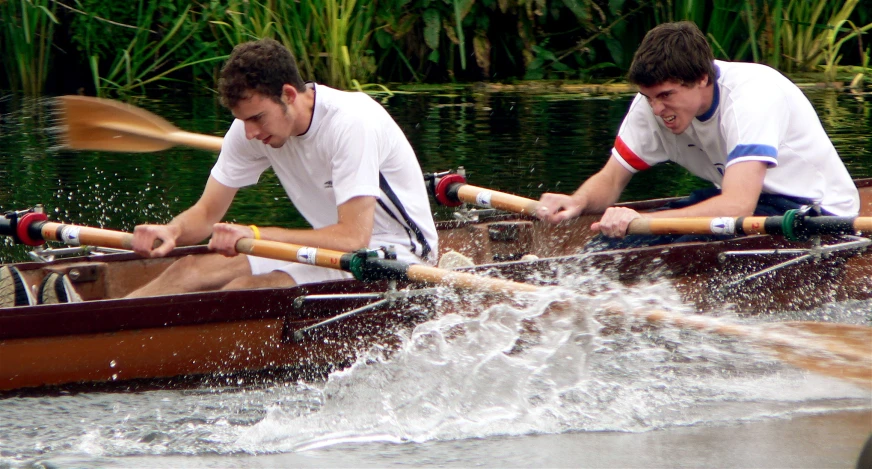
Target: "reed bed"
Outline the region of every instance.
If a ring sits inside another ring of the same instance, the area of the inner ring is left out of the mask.
[[[520,79],[570,79],[583,81],[621,79],[639,42],[649,28],[666,21],[690,20],[701,26],[719,59],[762,62],[789,73],[818,72],[828,82],[842,78],[860,88],[868,82],[870,49],[862,42],[872,25],[872,0],[501,0],[497,2],[408,0],[240,0],[187,2],[180,0],[138,0],[132,8],[104,0],[0,0],[0,54],[5,74],[0,77],[0,88],[36,95],[44,93],[53,76],[54,55],[61,51],[90,72],[84,91],[104,96],[138,96],[163,86],[180,87],[178,83],[193,84],[195,88],[211,88],[219,66],[236,43],[271,36],[293,50],[304,77],[344,89],[360,89],[386,82],[510,81]]]

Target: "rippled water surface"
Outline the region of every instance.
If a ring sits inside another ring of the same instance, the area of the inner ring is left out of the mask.
[[[443,316],[401,334],[399,351],[372,350],[352,367],[317,382],[274,381],[243,386],[211,385],[182,389],[127,392],[78,392],[0,399],[0,467],[268,467],[432,465],[456,466],[747,467],[850,467],[872,425],[872,396],[868,390],[839,380],[801,372],[744,340],[666,327],[653,329],[629,318],[600,318],[595,311],[653,309],[685,312],[673,287],[662,281],[629,288],[615,285],[559,311],[547,306],[580,286],[600,280],[579,272],[562,279],[563,288],[526,301]],[[631,96],[525,93],[484,93],[459,90],[380,97],[411,139],[425,172],[466,166],[471,183],[533,198],[545,191],[570,191],[603,164]],[[49,102],[0,99],[0,206],[5,210],[43,203],[54,220],[129,230],[137,223],[168,220],[197,199],[216,155],[182,148],[147,154],[77,153],[57,151]],[[813,89],[808,93],[854,177],[872,177],[872,96]],[[242,223],[291,226],[303,225],[270,173],[261,185],[241,191],[228,217]],[[186,130],[221,135],[231,117],[211,99],[200,98],[139,103]],[[855,301],[763,318],[735,319],[728,308],[710,314],[752,325],[797,319],[872,324],[872,301]],[[627,200],[683,194],[701,184],[674,167],[662,167],[633,178]],[[0,245],[0,261],[24,260],[22,248]],[[456,298],[446,292],[444,300],[475,304],[476,298]]]

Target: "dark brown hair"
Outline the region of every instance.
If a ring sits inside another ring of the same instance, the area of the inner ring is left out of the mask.
[[[230,57],[222,68],[218,85],[218,89],[222,105],[229,108],[235,107],[240,101],[249,97],[253,91],[280,103],[283,84],[290,84],[299,91],[305,91],[305,83],[301,77],[292,53],[279,42],[269,38],[242,43],[234,47]]]
[[[665,23],[657,26],[648,32],[636,52],[627,78],[633,84],[649,87],[661,84],[667,81],[676,81],[684,85],[689,85],[708,75],[710,84],[714,83],[716,78],[713,61],[713,53],[704,35],[694,23],[684,21],[673,23]]]

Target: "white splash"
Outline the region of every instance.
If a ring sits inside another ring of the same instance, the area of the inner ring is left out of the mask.
[[[298,451],[354,442],[411,442],[574,431],[645,431],[665,427],[781,416],[830,409],[833,401],[849,406],[872,407],[869,394],[849,384],[800,372],[737,341],[695,331],[650,326],[617,312],[645,308],[680,311],[674,291],[665,282],[628,288],[617,285],[581,299],[565,290],[553,289],[520,305],[500,304],[482,311],[448,314],[420,325],[402,340],[401,348],[389,353],[377,349],[346,370],[332,374],[322,388],[323,407],[303,415],[276,404],[268,408],[264,420],[241,431],[232,445],[250,452]],[[478,298],[459,298],[460,304],[477,304]]]

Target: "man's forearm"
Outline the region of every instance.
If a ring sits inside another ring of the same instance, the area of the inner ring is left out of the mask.
[[[370,236],[363,236],[360,232],[338,224],[334,224],[318,229],[288,229],[275,227],[259,228],[261,238],[270,240],[344,252],[354,251],[368,246]]]
[[[684,208],[651,212],[643,214],[644,216],[652,218],[669,218],[692,217],[733,217],[752,216],[754,212],[754,208],[753,204],[749,205],[742,200],[727,197],[723,195],[719,195],[698,203]]]
[[[176,234],[176,244],[181,246],[200,243],[210,235],[212,231],[212,225],[220,220],[212,220],[207,217],[203,210],[196,206],[194,206],[183,212],[172,219],[167,225]]]
[[[613,181],[600,173],[597,173],[582,184],[572,197],[579,205],[583,207],[583,213],[601,213],[617,202],[623,189],[623,185],[619,186]]]

